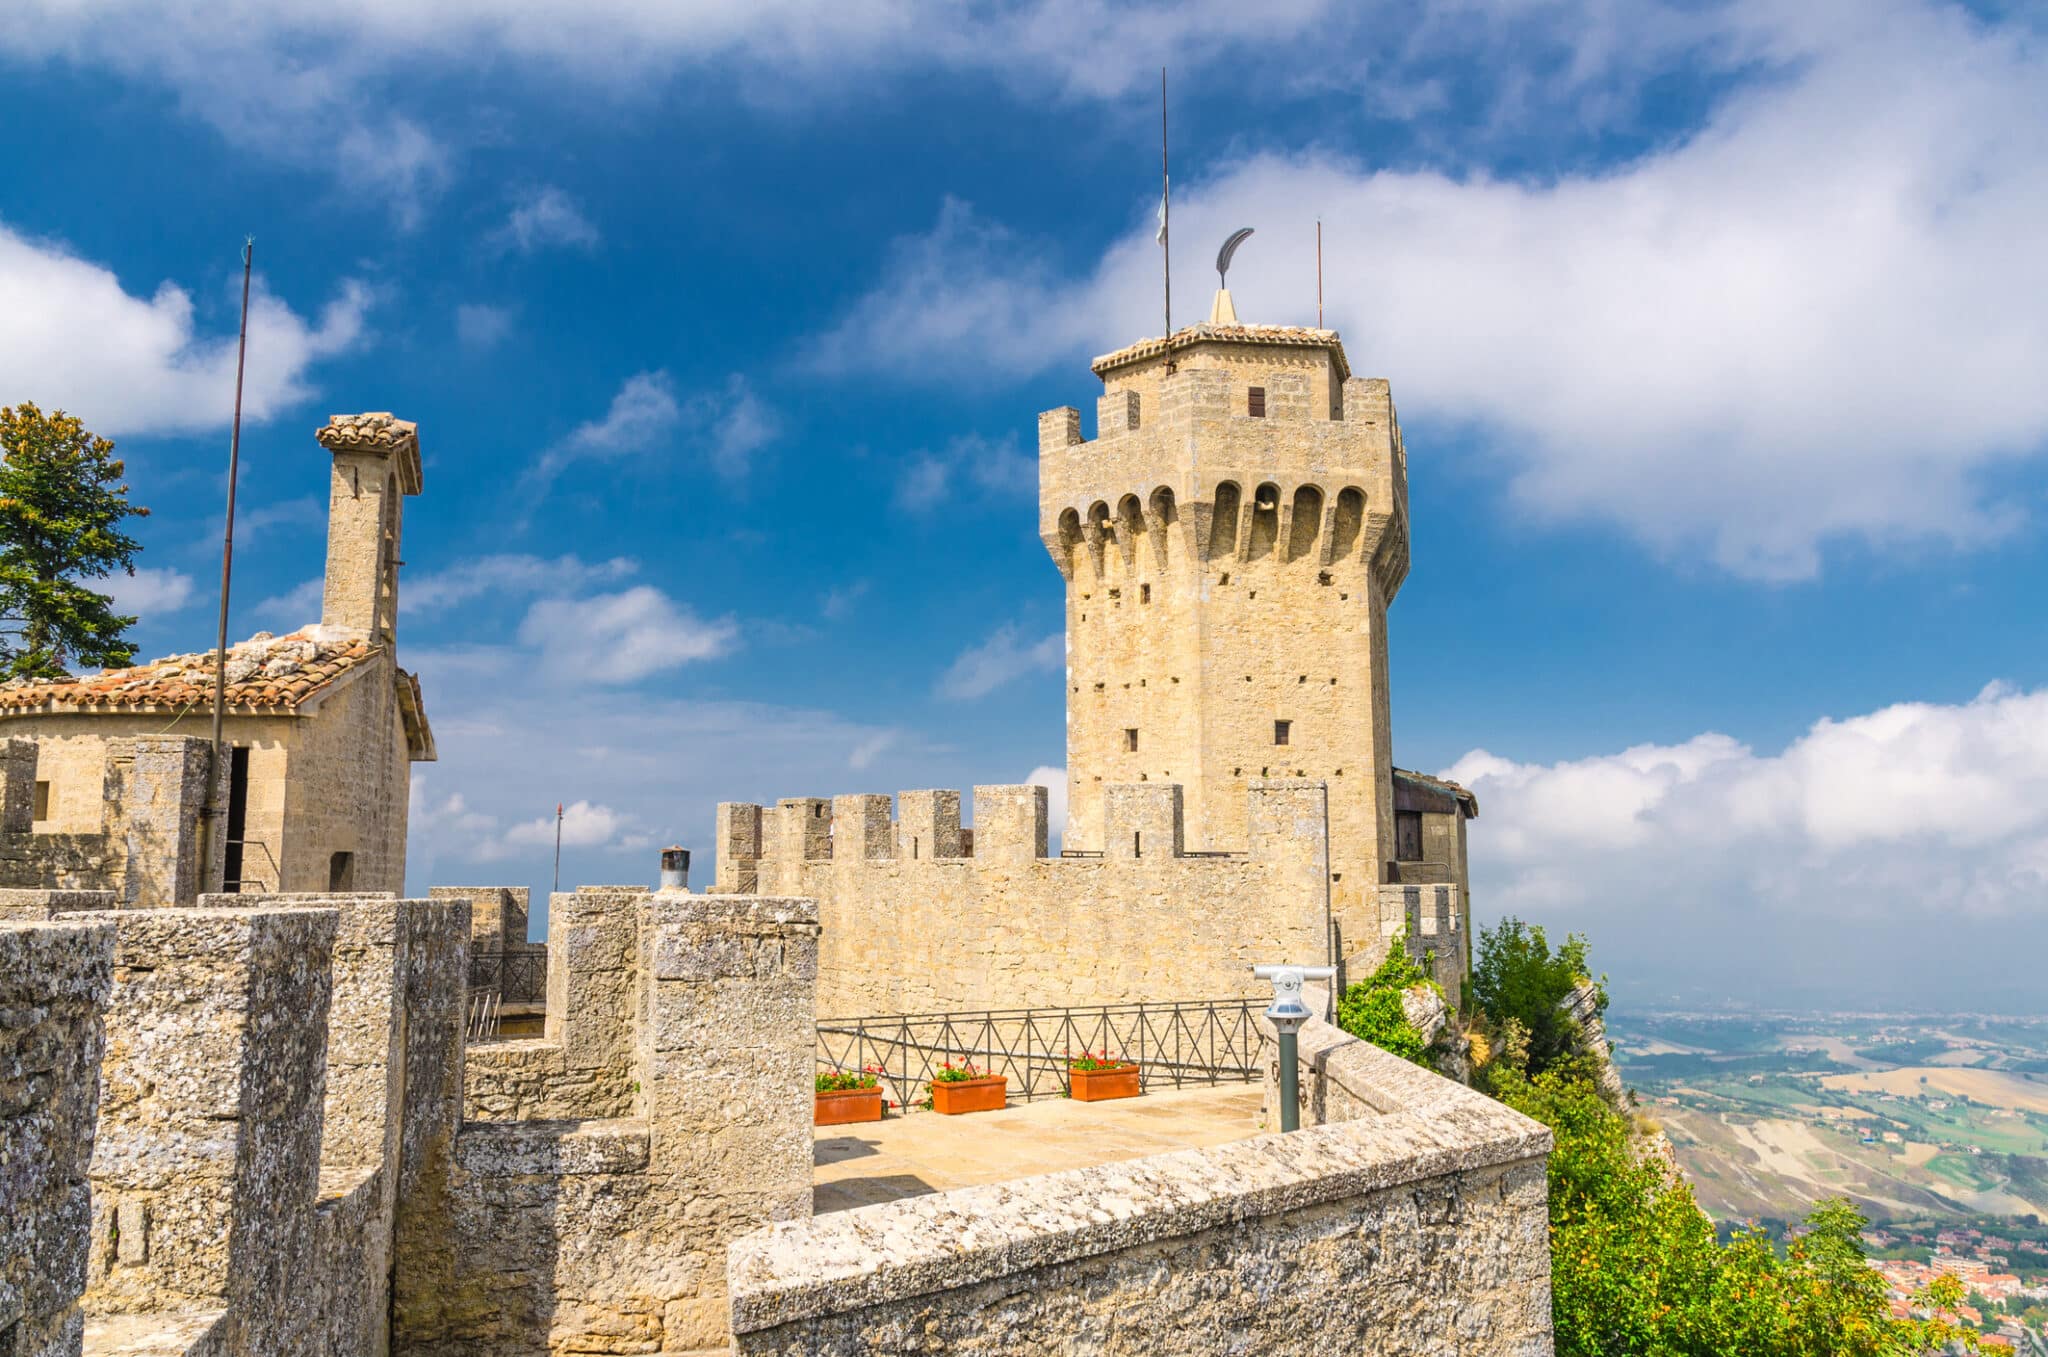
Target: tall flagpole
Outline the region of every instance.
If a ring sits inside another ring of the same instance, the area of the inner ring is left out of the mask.
[[[210,773],[213,793],[207,798],[211,804],[218,794],[223,766],[223,733],[225,698],[225,657],[227,648],[232,558],[232,544],[238,476],[240,423],[242,409],[247,340],[247,328],[253,255],[253,237],[245,238],[244,269],[236,382],[231,433],[230,464],[224,530],[211,735]],[[226,832],[221,818],[227,807],[214,805],[214,833]],[[209,862],[214,844],[208,843]],[[225,889],[225,879],[219,883]]]
[[[1162,230],[1165,335],[1167,340],[1167,371],[1173,371],[1170,342],[1173,331],[1171,320],[1170,243],[1170,178],[1168,170],[1167,80],[1166,68],[1162,67],[1161,77],[1162,153]]]
[[[1322,233],[1322,225],[1319,218],[1316,224],[1317,298],[1317,329],[1324,329],[1323,286]]]

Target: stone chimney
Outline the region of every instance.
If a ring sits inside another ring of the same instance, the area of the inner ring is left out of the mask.
[[[421,493],[422,475],[415,423],[394,418],[388,411],[334,416],[315,436],[333,456],[327,555],[321,620],[323,628],[386,644],[394,642],[403,496]]]

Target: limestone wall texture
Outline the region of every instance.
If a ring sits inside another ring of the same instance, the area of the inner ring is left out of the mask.
[[[79,1352],[83,1319],[77,1302],[86,1284],[90,1205],[88,1170],[99,1097],[98,1074],[103,1046],[102,1015],[111,984],[115,932],[103,923],[0,922],[0,1353],[55,1357]]]
[[[1107,846],[1099,856],[1047,857],[1046,796],[1041,786],[975,788],[972,856],[964,856],[957,791],[902,792],[893,822],[887,795],[788,799],[769,809],[739,802],[719,806],[717,888],[813,898],[822,924],[818,1007],[824,1017],[1242,996],[1257,992],[1250,966],[1279,957],[1319,962],[1328,954],[1324,800],[1320,784],[1275,780],[1246,792],[1244,853],[1207,856],[1185,854],[1181,788],[1166,784],[1123,784],[1105,792]],[[1376,901],[1369,944],[1383,955]]]
[[[474,1121],[461,1132],[437,1204],[446,1246],[424,1257],[406,1253],[398,1338],[402,1349],[445,1354],[725,1351],[728,1327],[724,1258],[727,1241],[764,1223],[808,1216],[812,1180],[811,1075],[818,927],[809,901],[599,890],[552,897],[550,1035],[541,1042],[502,1043],[547,1059],[519,1062],[521,1089],[506,1110],[550,1113],[555,1119]],[[473,1081],[499,1079],[505,1067],[489,1064],[493,1044],[474,1048]],[[577,1106],[600,1108],[606,1115],[576,1115]]]
[[[762,1230],[738,1240],[729,1252],[735,1351],[814,1357],[875,1352],[1180,1354],[1305,1352],[1546,1354],[1552,1351],[1545,1170],[1549,1131],[1485,1097],[1370,1047],[1344,1056],[1348,1115],[1293,1133],[871,1206]]]
[[[1226,850],[1243,848],[1242,798],[1257,779],[1318,779],[1329,788],[1333,911],[1350,936],[1370,937],[1371,889],[1394,854],[1386,613],[1408,569],[1406,456],[1386,381],[1352,377],[1335,333],[1270,327],[1199,327],[1176,336],[1173,354],[1154,341],[1096,361],[1103,383],[1093,439],[1083,439],[1079,412],[1069,406],[1040,415],[1040,535],[1067,585],[1069,846],[1105,847],[1104,786],[1143,779],[1187,786],[1189,847]]]
[[[210,748],[204,741],[182,736],[139,733],[116,739],[58,742],[49,753],[75,791],[76,806],[36,819],[37,784],[52,777],[38,741],[14,737],[0,740],[0,886],[17,889],[106,888],[123,909],[193,902],[210,870],[217,873],[221,845],[200,831],[209,791]]]

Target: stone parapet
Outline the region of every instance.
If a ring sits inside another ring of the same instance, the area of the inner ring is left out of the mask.
[[[1483,1097],[1408,1065],[1417,1078],[1387,1070],[1377,1090],[1389,1105],[1377,1114],[1293,1133],[892,1202],[760,1230],[735,1241],[728,1256],[735,1352],[818,1356],[930,1348],[963,1354],[1314,1352],[1547,1354],[1551,1351],[1544,1128]]]
[[[99,1099],[98,1073],[103,1049],[103,1011],[111,989],[115,933],[106,923],[0,922],[0,1352],[76,1357],[83,1322],[78,1302],[86,1284],[91,1203],[87,1176]]]

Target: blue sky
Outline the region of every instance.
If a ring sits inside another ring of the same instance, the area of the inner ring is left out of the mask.
[[[1158,330],[1157,70],[1173,69],[1177,315],[1204,311],[1216,241],[1252,224],[1231,279],[1246,320],[1312,322],[1315,221],[1324,221],[1328,308],[1357,370],[1390,378],[1410,449],[1415,566],[1391,619],[1397,759],[1475,786],[1475,906],[1586,930],[1624,998],[2037,1006],[2048,908],[2048,635],[2041,623],[2048,349],[2048,55],[2038,11],[1934,4],[1320,4],[1121,6],[1070,0],[992,6],[582,3],[159,5],[28,0],[0,33],[10,110],[0,130],[0,398],[65,406],[119,441],[147,520],[144,576],[125,587],[147,654],[200,647],[211,631],[240,239],[258,242],[234,628],[285,630],[316,618],[326,481],[311,431],[329,412],[387,408],[420,423],[427,491],[407,509],[401,659],[421,669],[443,759],[416,770],[412,883],[547,882],[555,802],[571,803],[565,881],[648,879],[660,842],[707,845],[714,801],[1021,780],[1063,764],[1059,581],[1035,536],[1034,415],[1094,397],[1087,358]]]

